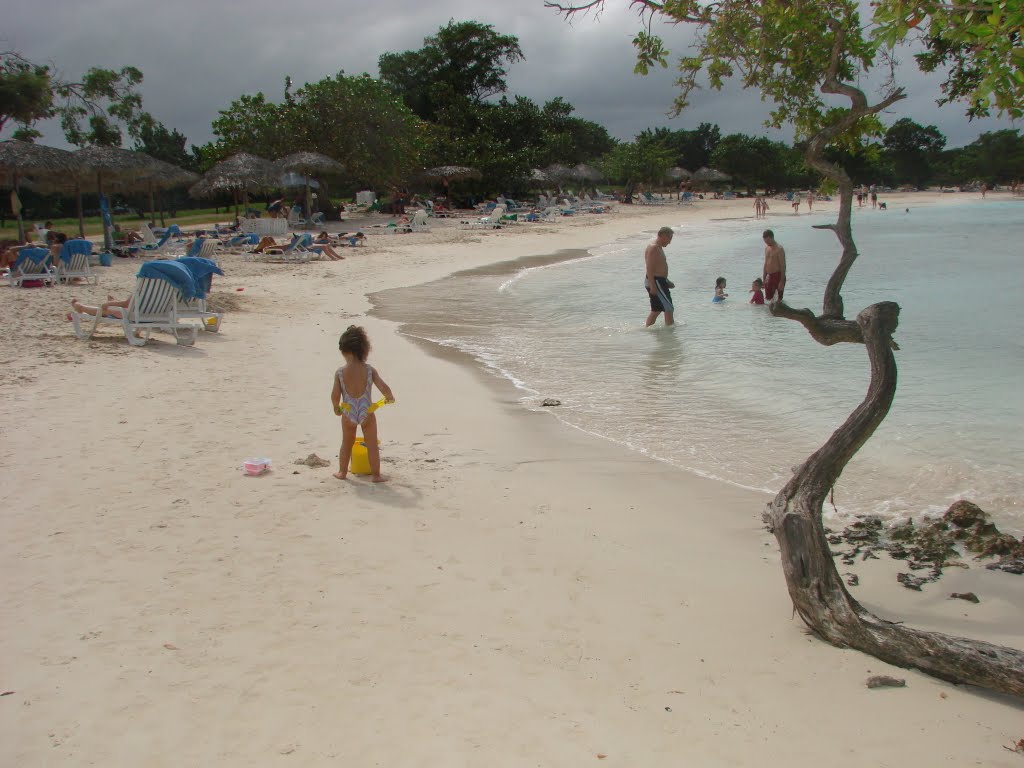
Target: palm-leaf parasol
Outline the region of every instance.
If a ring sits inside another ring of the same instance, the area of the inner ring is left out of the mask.
[[[189,194],[194,197],[206,197],[230,191],[234,199],[236,218],[238,218],[238,194],[240,190],[247,201],[248,192],[278,187],[281,170],[273,163],[263,158],[243,152],[239,152],[214,165],[204,174],[202,179],[189,189]]]
[[[36,182],[60,182],[77,178],[79,164],[74,153],[28,142],[14,140],[0,141],[0,178],[6,186],[10,186],[14,193],[13,204],[21,180],[26,177]],[[18,238],[20,242],[25,242],[24,227],[20,205],[14,205],[18,229]]]
[[[200,177],[195,173],[155,158],[150,158],[151,162],[150,168],[140,180],[145,182],[148,188],[150,215],[154,213],[154,190],[164,190],[187,186],[198,181]],[[161,205],[161,224],[163,224],[163,205]]]
[[[451,165],[446,165],[425,170],[422,174],[423,177],[429,179],[446,179],[450,180],[478,179],[482,178],[482,174],[479,170],[470,167]]]
[[[576,178],[583,181],[599,181],[604,177],[603,173],[598,169],[590,165],[581,162],[572,169]]]
[[[685,168],[676,166],[668,170],[666,174],[668,177],[678,181],[682,180],[689,179],[694,175]]]
[[[560,183],[566,181],[578,179],[575,169],[559,163],[549,165],[543,172],[553,181]]]
[[[322,174],[336,174],[344,171],[344,166],[339,162],[323,154],[309,151],[300,151],[279,159],[275,163],[282,171],[301,174],[306,177],[305,189],[306,201],[306,208],[308,215],[312,217],[311,194],[309,180],[310,176]]]
[[[702,167],[696,172],[691,177],[693,181],[699,181],[711,183],[718,183],[730,180],[731,176],[718,170],[706,167]]]
[[[74,153],[81,165],[83,173],[95,173],[98,193],[102,198],[104,185],[104,180],[117,182],[130,189],[146,189],[149,183],[147,179],[159,175],[161,162],[141,152],[129,150],[118,147],[91,146],[79,150]],[[104,245],[108,250],[113,244],[111,233],[112,221],[108,223],[106,215],[104,221]],[[80,187],[78,191],[79,205],[79,216],[81,221]]]

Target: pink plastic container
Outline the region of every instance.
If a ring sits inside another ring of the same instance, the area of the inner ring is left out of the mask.
[[[245,460],[244,465],[245,472],[250,475],[255,476],[262,474],[271,469],[271,460],[267,458],[250,458]]]

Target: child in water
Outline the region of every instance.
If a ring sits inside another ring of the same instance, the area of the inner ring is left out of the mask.
[[[757,305],[763,305],[765,301],[763,293],[763,282],[761,278],[757,278],[752,282],[752,286],[750,290],[751,296],[749,303]]]
[[[377,372],[366,361],[371,348],[366,331],[361,327],[352,325],[340,336],[339,349],[347,363],[335,373],[331,398],[335,414],[342,416],[342,442],[339,454],[339,471],[333,475],[339,479],[346,479],[358,427],[361,427],[371,469],[371,481],[383,483],[386,479],[380,475],[380,457],[376,418],[372,410],[372,388],[375,384],[390,404],[394,402],[393,393]]]
[[[726,283],[726,279],[723,277],[718,277],[716,280],[714,295],[712,299],[712,303],[722,303],[728,295],[725,291]]]

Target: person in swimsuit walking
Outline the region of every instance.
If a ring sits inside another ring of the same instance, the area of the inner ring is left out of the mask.
[[[674,231],[668,226],[660,228],[655,239],[648,245],[645,252],[646,277],[644,285],[650,299],[650,312],[646,319],[645,326],[649,327],[655,323],[659,314],[664,313],[666,326],[674,325],[674,307],[671,297],[671,289],[676,286],[668,279],[668,267],[664,249],[673,240]]]
[[[376,416],[372,412],[372,389],[375,384],[388,402],[394,402],[393,392],[376,371],[366,363],[371,347],[367,334],[362,327],[351,325],[340,337],[339,348],[346,362],[334,375],[331,398],[335,414],[342,416],[342,442],[339,454],[339,470],[333,477],[346,480],[353,446],[356,438],[357,428],[361,427],[371,469],[371,481],[383,482],[387,479],[381,476]]]
[[[763,275],[764,296],[772,306],[781,301],[786,283],[786,256],[784,248],[776,241],[773,231],[769,229],[763,232],[763,240],[765,244]]]

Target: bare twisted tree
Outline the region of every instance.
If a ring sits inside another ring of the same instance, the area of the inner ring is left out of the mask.
[[[920,26],[929,35],[958,40],[977,34],[977,25],[970,27],[970,10],[931,0],[913,3],[884,0],[874,3],[877,34],[866,39],[856,2],[829,0],[811,4],[771,4],[748,0],[722,0],[718,2],[629,0],[647,24],[634,40],[638,50],[638,72],[656,63],[666,67],[667,51],[651,27],[657,16],[671,23],[687,22],[697,29],[696,53],[680,60],[676,112],[683,109],[702,72],[716,89],[737,70],[745,87],[754,87],[777,105],[770,122],[777,127],[789,122],[806,141],[805,162],[838,185],[840,201],[837,222],[821,227],[833,231],[841,247],[841,256],[825,288],[821,315],[780,302],[771,308],[775,316],[800,322],[815,341],[827,346],[839,343],[864,344],[872,376],[864,400],[822,446],[802,463],[768,506],[763,518],[779,543],[785,579],[795,610],[815,634],[834,645],[858,649],[898,666],[914,668],[942,679],[1024,697],[1024,651],[975,640],[913,629],[872,615],[850,595],[834,564],[822,521],[823,503],[850,460],[887,416],[897,387],[896,332],[901,308],[889,300],[868,306],[853,321],[846,318],[841,289],[858,256],[851,223],[853,184],[846,170],[825,158],[826,149],[839,141],[850,141],[877,128],[877,114],[905,98],[905,92],[890,82],[879,102],[871,104],[863,91],[850,83],[857,71],[870,69],[878,57],[887,63],[886,46],[903,39]],[[991,97],[997,105],[1019,106],[1024,87],[1008,84],[1016,93],[984,92],[980,84],[970,95],[974,102]],[[574,4],[544,3],[567,17],[602,11],[603,0]],[[1021,44],[1012,17],[994,25],[990,34]],[[990,48],[973,60],[960,45],[961,65],[1000,67],[988,57]],[[850,105],[845,109],[826,108],[821,94],[845,97]]]

